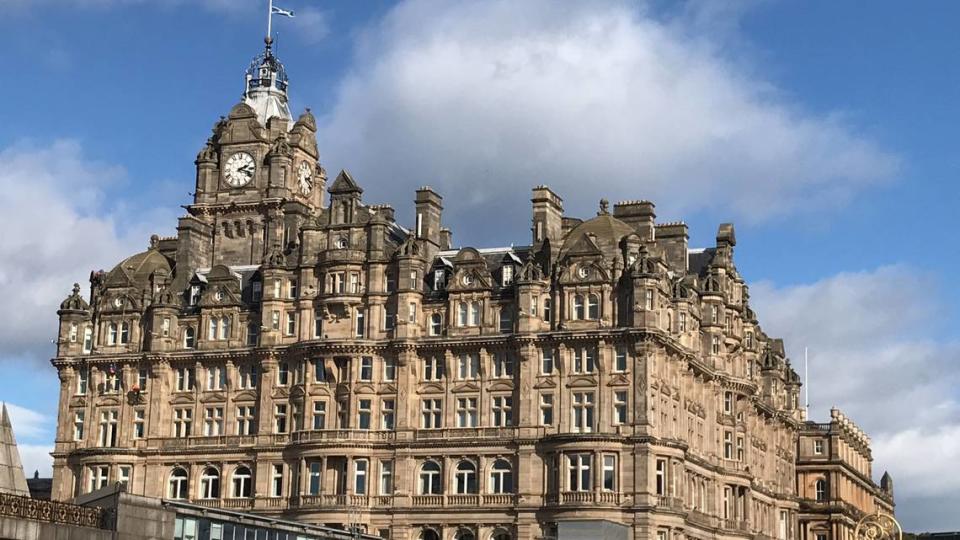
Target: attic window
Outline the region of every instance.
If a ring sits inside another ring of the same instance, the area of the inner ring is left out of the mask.
[[[201,289],[199,285],[192,285],[190,291],[189,305],[194,306],[198,304],[200,300],[200,293]]]
[[[514,274],[512,265],[505,265],[502,267],[501,274],[502,286],[509,286],[513,281]]]
[[[445,271],[442,269],[438,269],[434,271],[434,277],[433,290],[440,290],[444,289],[445,285]]]

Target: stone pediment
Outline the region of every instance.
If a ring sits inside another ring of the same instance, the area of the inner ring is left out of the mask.
[[[272,397],[277,398],[289,398],[290,392],[288,388],[284,387],[275,387],[273,392]]]
[[[572,388],[597,387],[597,379],[592,376],[574,376],[569,379],[567,386]]]
[[[423,383],[418,386],[417,392],[421,394],[442,393],[445,391],[442,385],[435,383]]]
[[[302,385],[294,386],[290,392],[290,397],[297,399],[302,398],[305,394],[305,390]]]
[[[186,393],[182,393],[174,396],[171,400],[171,405],[191,405],[194,403],[193,394]]]
[[[557,386],[556,382],[552,378],[548,377],[540,377],[537,382],[533,387],[537,389],[548,388],[556,388]]]
[[[234,401],[257,401],[257,396],[256,392],[249,390],[244,390],[237,393],[234,397]]]
[[[452,388],[453,392],[479,392],[481,387],[477,384],[472,382],[464,382]]]
[[[221,392],[214,392],[212,393],[208,393],[203,395],[200,400],[201,403],[207,403],[226,402],[226,395]]]
[[[354,388],[354,393],[361,394],[376,394],[376,388],[371,384],[366,383],[364,384],[357,384]]]
[[[511,391],[515,388],[511,381],[497,381],[492,383],[488,387],[488,391],[496,392],[501,391]]]
[[[109,396],[102,397],[96,401],[98,401],[98,406],[108,406],[106,407],[115,406],[120,406],[121,402],[120,398],[113,395]]]
[[[331,393],[328,386],[324,386],[312,385],[309,393],[311,396],[315,396],[330,397]]]
[[[397,394],[397,388],[395,384],[382,384],[380,388],[379,394]]]
[[[630,382],[628,378],[623,373],[617,373],[612,376],[608,382],[608,386],[629,386]]]
[[[345,193],[362,193],[363,191],[353,178],[349,172],[344,169],[340,171],[340,172],[334,181],[328,189],[328,192],[332,194]]]

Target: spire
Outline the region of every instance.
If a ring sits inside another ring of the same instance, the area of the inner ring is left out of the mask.
[[[272,39],[269,35],[264,39],[265,45],[264,51],[254,58],[245,73],[245,83],[244,102],[255,111],[261,124],[266,126],[269,119],[273,117],[279,117],[289,123],[292,119],[287,97],[288,79],[283,65],[272,52]]]
[[[24,496],[30,495],[12,427],[6,406],[4,402],[0,416],[0,493],[5,493]]]

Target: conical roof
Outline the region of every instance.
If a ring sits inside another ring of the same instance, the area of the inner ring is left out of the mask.
[[[5,493],[24,496],[30,496],[18,449],[6,406],[3,403],[0,419],[0,493]]]

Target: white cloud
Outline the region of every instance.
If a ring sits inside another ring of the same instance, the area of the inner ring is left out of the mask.
[[[5,195],[0,201],[0,228],[4,233],[0,238],[0,285],[6,304],[17,308],[3,311],[0,331],[0,359],[53,355],[51,340],[57,337],[56,310],[75,281],[83,285],[86,294],[90,270],[109,269],[126,257],[146,248],[150,234],[154,232],[170,232],[176,220],[170,210],[136,210],[136,219],[129,218],[134,209],[119,208],[105,199],[107,191],[122,188],[125,174],[122,168],[86,159],[78,142],[61,140],[44,145],[22,143],[0,150],[0,189]]]
[[[10,403],[6,403],[7,408],[14,434],[18,441],[30,439],[41,436],[52,435],[53,431],[53,422],[47,415]]]
[[[766,281],[751,286],[751,297],[762,325],[769,334],[784,337],[795,368],[802,374],[803,347],[810,347],[811,420],[827,421],[830,406],[838,406],[872,436],[875,477],[888,469],[894,480],[897,500],[908,513],[899,514],[908,530],[934,530],[958,526],[953,515],[920,518],[921,501],[931,498],[950,500],[960,508],[960,475],[954,474],[960,456],[960,343],[935,335],[941,313],[937,281],[915,267],[889,266],[871,271],[839,274],[811,284],[778,287]]]
[[[361,184],[377,184],[368,193],[379,201],[408,201],[417,185],[430,184],[449,196],[445,204],[462,231],[487,231],[490,235],[524,231],[529,212],[524,201],[533,185],[546,182],[566,198],[568,208],[581,213],[595,207],[598,198],[653,198],[671,214],[705,208],[720,209],[747,221],[835,207],[867,187],[890,178],[898,162],[835,115],[819,116],[798,108],[724,49],[723,30],[711,34],[705,18],[730,16],[706,9],[684,10],[668,19],[651,17],[627,2],[473,1],[408,0],[393,9],[380,24],[361,35],[352,69],[340,83],[334,109],[321,121],[320,144],[328,169],[350,168]],[[492,223],[478,205],[501,208],[502,219]],[[602,193],[584,187],[603,185]]]

